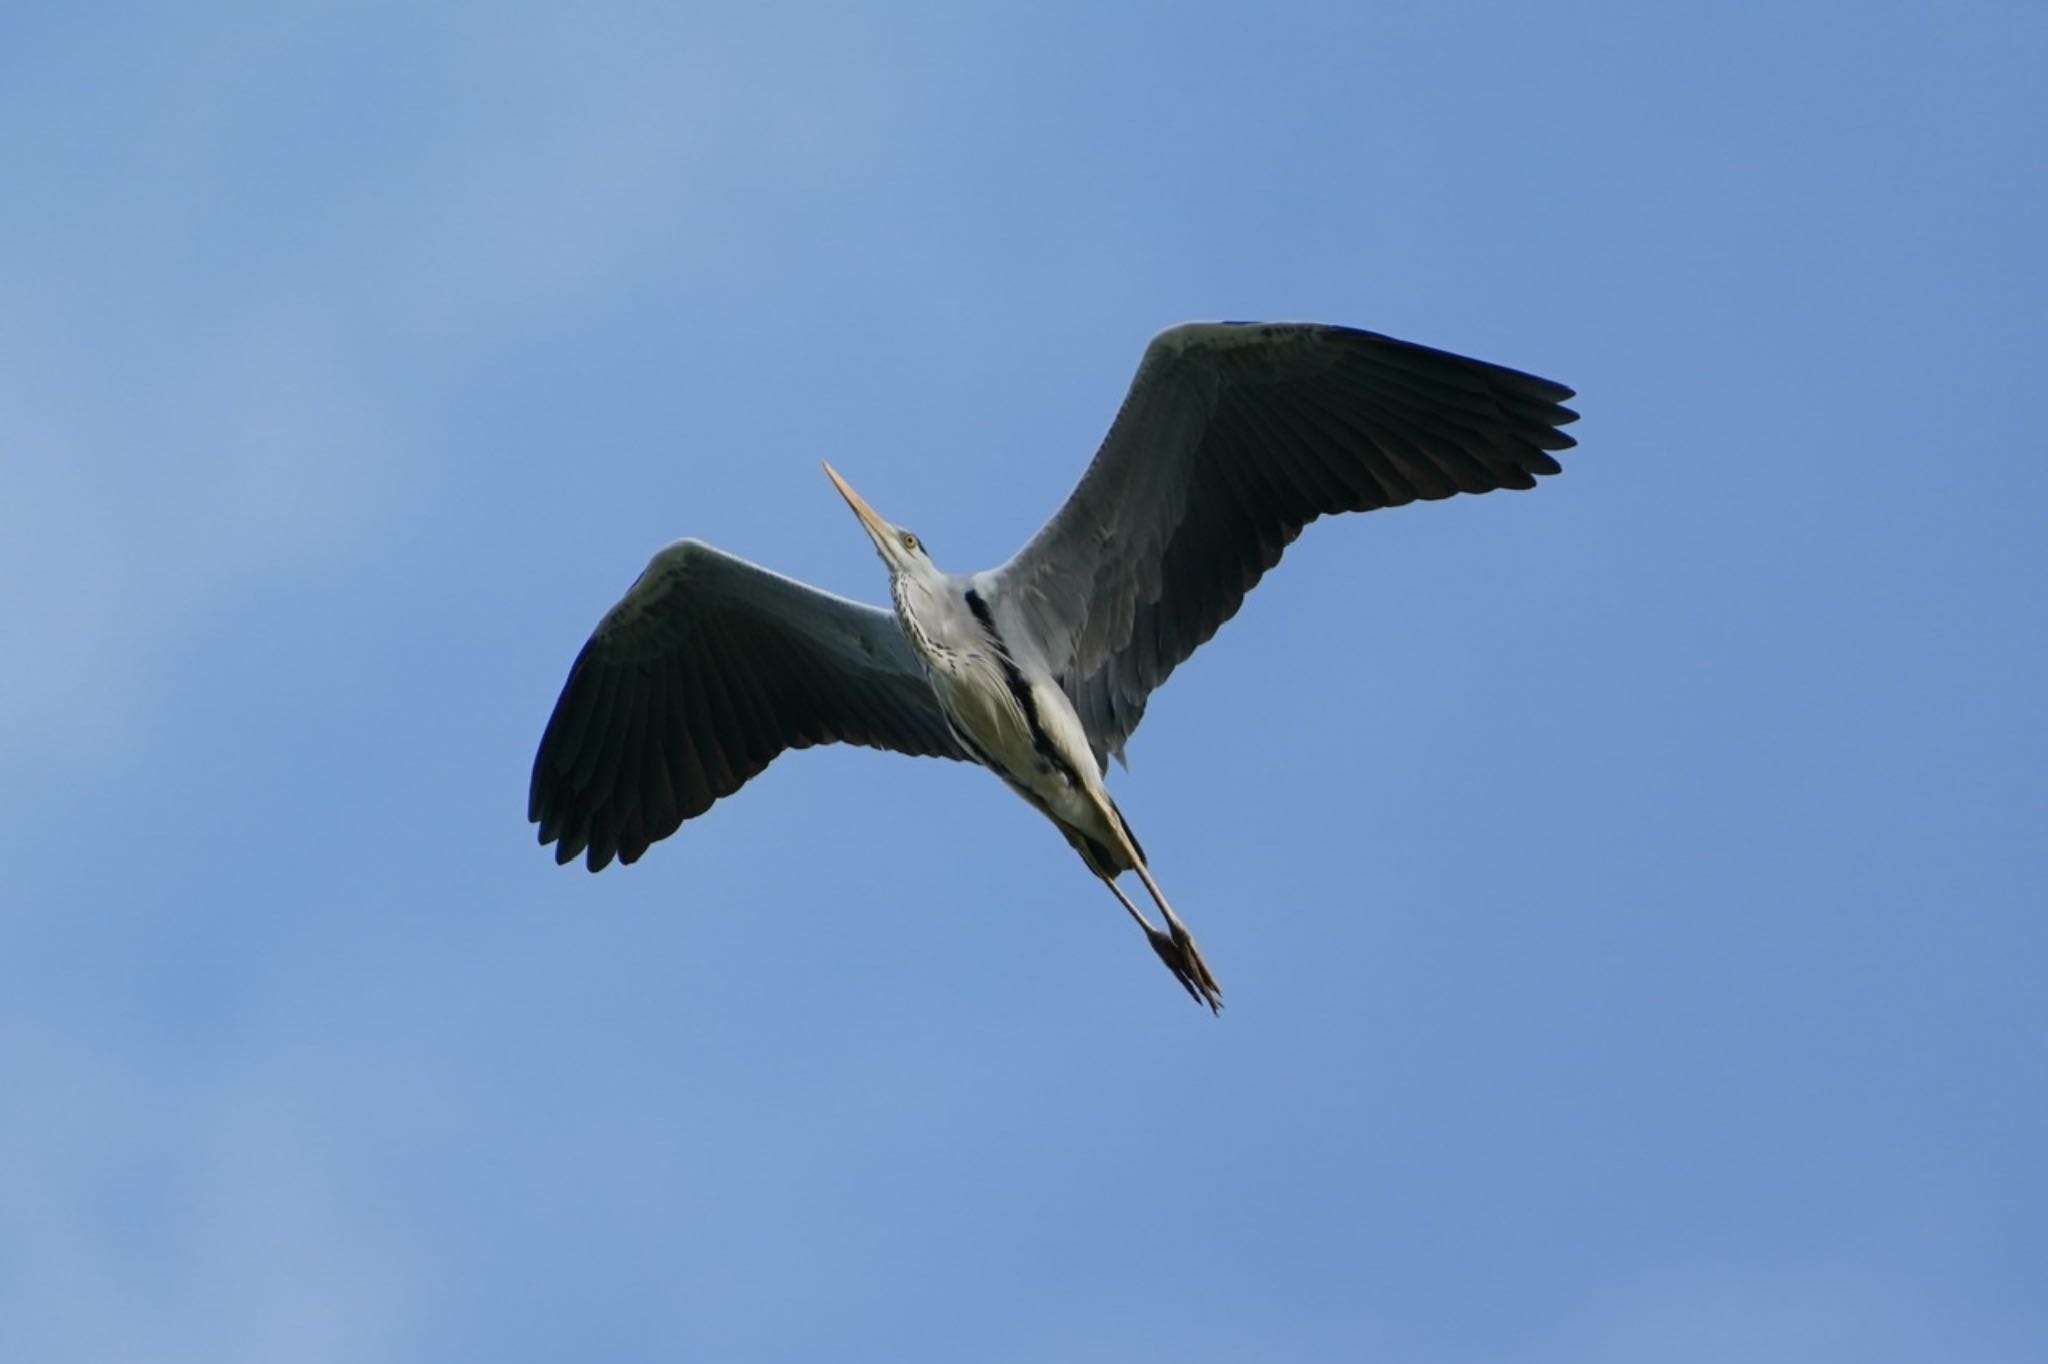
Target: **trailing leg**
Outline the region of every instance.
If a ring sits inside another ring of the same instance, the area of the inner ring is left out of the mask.
[[[1141,916],[1110,874],[1097,865],[1098,857],[1083,854],[1133,917],[1145,928],[1152,945],[1190,994],[1216,1012],[1221,1010],[1222,989],[1207,966],[1191,933],[1177,916],[1152,877],[1145,860],[1120,813],[1105,793],[1095,792],[1095,799],[1126,863],[1137,873],[1168,924],[1167,933],[1160,933]]]
[[[1162,932],[1151,925],[1137,909],[1114,879],[1104,877],[1103,882],[1144,932],[1154,951],[1190,996],[1198,1003],[1207,1005],[1214,1013],[1221,1008],[1221,992],[1190,938],[1182,932]]]

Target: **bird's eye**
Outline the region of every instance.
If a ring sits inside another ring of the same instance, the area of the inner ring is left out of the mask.
[[[920,542],[914,534],[906,531],[902,535],[902,543],[905,549],[915,553],[920,547]]]

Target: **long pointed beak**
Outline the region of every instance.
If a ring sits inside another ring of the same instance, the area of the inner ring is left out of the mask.
[[[878,515],[832,467],[828,462],[822,462],[823,468],[879,547],[893,544],[893,528]]]

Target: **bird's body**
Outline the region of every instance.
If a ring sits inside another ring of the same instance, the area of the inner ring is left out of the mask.
[[[1070,700],[1042,664],[1017,650],[1000,632],[980,590],[969,580],[947,575],[921,617],[944,622],[936,630],[909,623],[920,620],[899,601],[898,612],[955,739],[976,760],[1002,777],[1017,793],[1059,825],[1108,849],[1116,841],[1100,807],[1107,796],[1084,730]],[[1115,853],[1105,853],[1104,862],[1116,862]]]
[[[782,749],[838,740],[981,763],[1047,816],[1142,928],[1160,958],[1195,999],[1218,1008],[1221,989],[1152,877],[1142,849],[1104,786],[1108,757],[1120,755],[1154,688],[1228,617],[1302,527],[1316,516],[1506,487],[1524,488],[1558,467],[1547,451],[1569,447],[1567,389],[1529,375],[1365,332],[1310,324],[1187,324],[1154,340],[1109,436],[1069,502],[1004,566],[965,576],[939,571],[915,536],[883,520],[827,465],[889,570],[893,614],[847,602],[690,540],[663,549],[594,633],[571,672],[536,756],[528,813],[563,862],[585,852],[591,869],[628,861],[758,773]],[[1167,923],[1156,930],[1117,884],[1135,870]]]

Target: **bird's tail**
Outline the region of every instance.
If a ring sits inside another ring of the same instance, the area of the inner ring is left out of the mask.
[[[1117,839],[1116,847],[1103,847],[1103,851],[1109,853],[1117,871],[1138,869],[1149,865],[1142,847],[1116,803],[1106,792],[1098,793],[1099,806]]]
[[[1093,872],[1106,880],[1112,880],[1121,873],[1132,870],[1145,861],[1145,855],[1129,825],[1112,799],[1104,795],[1101,802],[1115,841],[1106,842],[1091,832],[1073,828],[1063,821],[1054,820],[1069,842]]]

